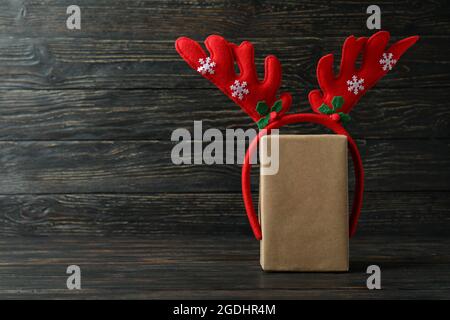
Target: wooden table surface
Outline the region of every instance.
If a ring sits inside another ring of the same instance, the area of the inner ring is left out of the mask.
[[[236,165],[206,165],[174,166],[170,160],[172,131],[178,127],[193,131],[193,120],[203,120],[203,128],[255,128],[249,118],[215,88],[187,67],[173,48],[176,37],[183,35],[199,40],[215,32],[234,42],[249,40],[254,42],[260,72],[264,56],[275,53],[283,63],[283,89],[293,92],[295,112],[308,110],[307,93],[317,86],[314,69],[319,58],[330,52],[338,54],[345,37],[351,34],[368,36],[374,32],[366,29],[366,1],[282,1],[44,0],[9,0],[0,2],[0,298],[295,298],[448,298],[450,294],[450,49],[450,5],[449,1],[377,1],[382,10],[382,28],[390,31],[394,40],[418,33],[422,38],[387,76],[358,103],[348,127],[360,148],[366,173],[366,192],[359,233],[351,242],[351,272],[342,274],[265,273],[260,270],[258,242],[253,240],[245,217],[240,191],[240,167]],[[381,266],[383,291],[366,290],[366,267],[372,264]],[[66,287],[66,268],[75,263],[82,269],[82,291],[69,291]],[[66,8],[74,3],[81,7],[82,30],[66,29]],[[324,129],[310,125],[293,125],[285,133],[320,133]],[[257,169],[253,177],[257,191]]]

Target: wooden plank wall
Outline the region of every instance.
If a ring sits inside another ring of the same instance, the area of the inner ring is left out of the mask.
[[[174,40],[183,34],[199,40],[214,32],[237,42],[246,39],[254,41],[259,69],[266,54],[275,53],[283,63],[284,75],[283,88],[294,92],[294,111],[308,111],[306,96],[309,90],[316,87],[315,68],[318,59],[327,52],[339,53],[342,42],[348,34],[369,35],[373,32],[365,30],[365,3],[361,1],[231,1],[81,0],[76,2],[82,9],[82,31],[68,31],[65,25],[65,9],[75,1],[16,1],[0,2],[0,230],[3,236],[57,236],[85,235],[144,236],[151,233],[200,235],[213,231],[226,234],[249,234],[240,197],[240,166],[175,166],[170,163],[171,132],[179,126],[192,130],[193,120],[204,120],[204,128],[250,128],[251,120],[207,82],[189,69],[174,51]],[[442,221],[449,222],[450,162],[450,108],[449,4],[445,1],[377,1],[382,8],[382,27],[391,31],[394,39],[415,34],[421,35],[421,41],[406,54],[394,71],[363,99],[352,113],[353,120],[348,129],[358,140],[367,174],[362,228],[368,232],[382,232],[397,227],[406,234],[412,230],[417,219],[423,223],[417,229],[426,232],[443,232]],[[323,132],[321,128],[308,125],[291,127],[287,132],[308,133]]]
[[[307,93],[316,87],[315,66],[320,57],[330,52],[338,55],[344,39],[350,34],[369,36],[374,32],[365,29],[367,1],[317,0],[292,1],[156,0],[1,0],[0,5],[0,298],[289,298],[447,298],[449,293],[450,161],[450,49],[450,3],[446,1],[376,1],[382,9],[382,27],[392,33],[393,41],[417,33],[422,39],[379,84],[365,96],[351,114],[352,120],[348,127],[360,147],[366,172],[366,192],[359,233],[351,245],[351,272],[344,274],[263,274],[258,263],[258,243],[252,239],[240,195],[240,167],[236,165],[208,165],[174,166],[170,159],[172,130],[181,127],[193,130],[193,120],[203,120],[203,128],[255,128],[249,118],[215,88],[187,67],[174,50],[174,40],[182,34],[200,41],[213,32],[235,42],[251,40],[255,45],[259,73],[265,56],[274,53],[282,61],[284,73],[283,90],[293,91],[295,112],[308,111]],[[367,264],[382,265],[383,290],[364,290]],[[82,266],[82,290],[66,290],[66,268],[70,263]],[[81,7],[82,30],[66,30],[66,8],[73,3]],[[323,129],[312,125],[294,125],[283,131],[287,133],[324,133]],[[257,173],[253,177],[256,191]]]
[[[259,65],[268,53],[276,54],[282,62],[284,73],[283,89],[294,91],[294,110],[308,111],[306,96],[310,89],[316,88],[315,65],[321,56],[330,52],[338,54],[343,41],[349,34],[370,35],[365,25],[367,3],[360,1],[256,1],[69,0],[0,1],[0,234],[7,237],[38,236],[119,236],[131,238],[151,234],[165,236],[188,235],[201,237],[213,233],[229,236],[250,235],[240,197],[240,168],[236,166],[175,166],[170,163],[171,132],[179,126],[192,130],[193,120],[204,120],[204,128],[248,128],[252,126],[249,118],[207,82],[187,67],[174,50],[174,40],[182,34],[201,41],[210,33],[220,34],[235,42],[246,39],[254,42]],[[408,234],[444,234],[450,224],[450,134],[449,119],[450,57],[448,47],[450,36],[449,2],[443,1],[380,1],[383,28],[391,32],[394,40],[417,33],[423,38],[407,53],[396,68],[362,100],[352,113],[353,120],[348,129],[358,140],[367,174],[366,195],[360,232]],[[67,6],[77,3],[82,9],[82,30],[68,31],[65,24]],[[285,132],[312,133],[323,132],[321,128],[309,126],[292,126]]]

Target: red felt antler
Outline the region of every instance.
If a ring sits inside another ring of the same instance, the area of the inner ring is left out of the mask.
[[[321,58],[317,66],[317,77],[319,85],[322,90],[312,90],[309,95],[309,100],[313,110],[318,113],[322,113],[319,109],[323,103],[330,107],[333,98],[338,96],[343,98],[344,103],[338,110],[347,114],[364,94],[380,80],[397,62],[402,55],[417,41],[419,37],[415,36],[403,39],[395,43],[388,50],[386,47],[390,38],[389,32],[381,31],[375,34],[368,39],[365,37],[356,38],[353,36],[348,37],[343,45],[341,62],[339,75],[335,76],[333,70],[333,63],[334,59],[332,53]],[[355,63],[358,57],[363,52],[363,58],[361,67],[357,69]]]
[[[258,80],[254,59],[254,49],[252,44],[246,40],[238,46],[225,40],[224,38],[216,35],[211,35],[205,41],[206,47],[210,53],[209,58],[199,44],[194,40],[184,37],[177,39],[176,44],[176,49],[182,58],[193,68],[213,83],[224,93],[243,109],[254,121],[259,121],[267,110],[257,111],[257,106],[259,102],[264,102],[266,106],[274,106],[277,99],[277,93],[281,83],[281,65],[278,59],[274,56],[267,56],[265,60],[265,77],[263,81]],[[284,93],[280,95],[281,103],[277,105],[279,109],[276,110],[277,117],[283,115],[290,107],[292,100],[290,93]],[[235,61],[237,64],[241,73],[236,74],[235,68]]]

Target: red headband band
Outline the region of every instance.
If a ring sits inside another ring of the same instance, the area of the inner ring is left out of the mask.
[[[350,120],[348,114],[364,93],[377,83],[397,62],[404,52],[418,40],[417,36],[400,40],[386,50],[390,37],[388,32],[382,31],[376,33],[368,39],[364,37],[358,38],[351,36],[344,43],[339,75],[335,76],[333,72],[333,55],[329,54],[321,58],[317,67],[317,78],[322,92],[314,90],[309,93],[309,100],[312,108],[317,114],[284,114],[289,110],[292,100],[290,93],[281,94],[277,101],[277,92],[281,83],[281,64],[275,56],[268,56],[265,60],[265,77],[263,81],[258,80],[255,66],[253,45],[246,41],[239,46],[228,42],[222,37],[213,35],[206,39],[205,44],[210,53],[209,58],[198,43],[184,36],[176,41],[176,49],[182,58],[194,69],[213,83],[248,114],[258,125],[260,129],[266,128],[251,143],[245,157],[242,172],[242,192],[247,215],[254,234],[258,240],[262,239],[261,228],[252,202],[250,179],[250,160],[260,138],[272,129],[276,129],[288,124],[309,122],[323,125],[335,133],[347,136],[350,151],[354,165],[356,183],[354,199],[349,222],[349,232],[351,237],[355,232],[362,205],[364,185],[364,175],[361,158],[355,142],[341,124]],[[363,62],[360,68],[356,69],[355,62],[362,52]],[[241,73],[236,74],[234,67],[236,61]]]

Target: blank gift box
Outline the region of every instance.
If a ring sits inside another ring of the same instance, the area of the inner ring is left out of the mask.
[[[261,252],[261,265],[264,271],[307,271],[311,272],[340,271],[348,271],[348,200],[347,137],[340,135],[280,135],[276,138],[279,144],[279,157],[278,172],[274,174],[264,174],[269,171],[268,157],[273,162],[275,157],[261,150],[277,150],[270,145],[276,142],[273,136],[264,136],[260,143],[261,168],[260,183],[260,221],[262,229]]]

